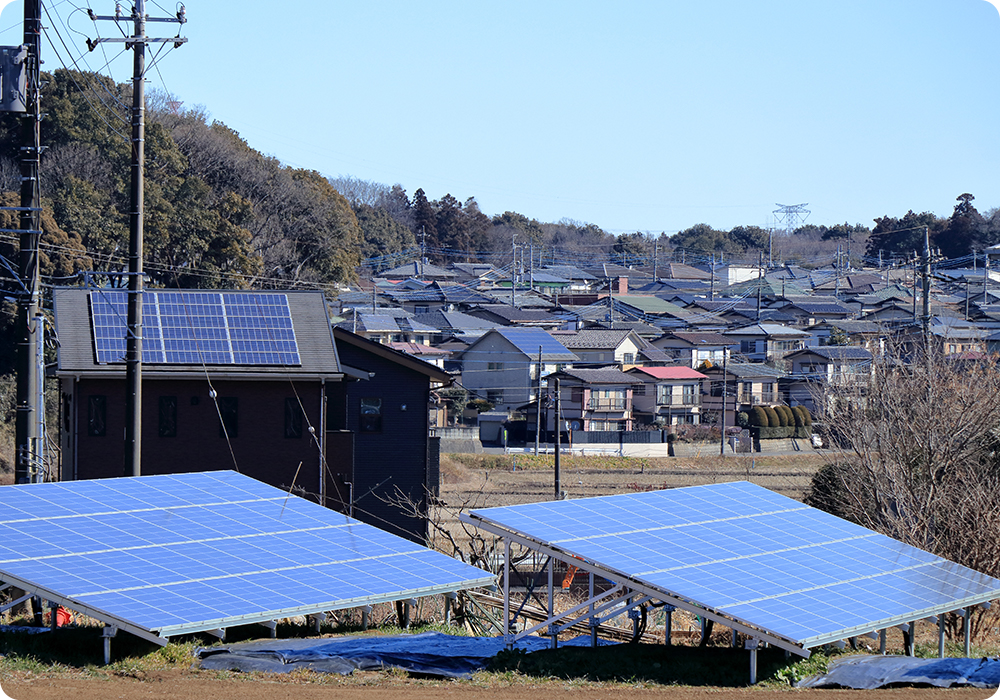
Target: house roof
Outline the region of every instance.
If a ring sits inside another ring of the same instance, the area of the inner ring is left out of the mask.
[[[628,338],[632,331],[628,330],[583,329],[574,333],[560,333],[557,337],[564,346],[570,349],[607,349],[612,350],[617,348]]]
[[[790,353],[784,356],[786,360],[810,354],[815,355],[833,361],[858,361],[856,362],[868,361],[872,359],[872,353],[867,349],[855,346],[819,346],[817,347],[810,347]]]
[[[738,362],[730,361],[725,364],[725,371],[730,375],[740,378],[754,378],[758,377],[769,378],[779,378],[787,376],[787,373],[782,370],[760,363]],[[723,371],[724,367],[720,364],[710,369],[706,370],[708,372]]]
[[[654,296],[620,295],[616,294],[612,296],[615,302],[633,307],[646,314],[655,315],[668,315],[680,317],[688,316],[691,313],[677,305]]]
[[[779,337],[800,337],[804,338],[810,336],[807,332],[777,324],[768,324],[754,324],[726,331],[723,335],[732,336],[756,336]]]
[[[384,359],[392,361],[409,369],[425,375],[431,380],[448,385],[453,381],[453,377],[436,366],[388,346],[362,337],[342,328],[333,328],[333,336],[337,343],[345,343],[366,351]]]
[[[282,291],[242,291],[238,293],[254,296],[285,296],[287,302],[300,362],[295,365],[186,364],[177,363],[165,364],[143,363],[143,375],[150,377],[165,376],[176,377],[193,376],[204,378],[207,372],[214,378],[234,377],[261,378],[295,376],[302,378],[337,379],[344,373],[335,350],[325,296],[321,291],[310,290]],[[100,294],[103,290],[74,287],[53,289],[55,324],[59,339],[57,373],[81,376],[125,376],[125,363],[98,363],[89,300],[91,294]],[[162,299],[177,298],[176,304],[183,307],[186,303],[181,295],[194,291],[201,293],[230,293],[234,290],[157,290],[150,290]]]
[[[551,274],[556,275],[569,280],[593,281],[597,280],[597,277],[576,267],[568,265],[549,265],[541,268]]]
[[[683,366],[674,366],[670,367],[639,367],[629,371],[632,373],[643,373],[648,375],[657,379],[676,379],[680,380],[695,379],[708,379],[707,376],[691,368]]]
[[[618,369],[610,368],[586,369],[579,369],[573,368],[561,370],[558,374],[578,379],[588,384],[636,384],[640,382],[633,376]]]
[[[413,277],[417,278],[422,277],[429,277],[443,279],[451,279],[455,277],[455,273],[440,267],[425,262],[415,261],[398,267],[378,273],[379,277],[396,279]]]
[[[479,312],[491,315],[509,324],[520,323],[548,323],[557,326],[561,321],[546,310],[530,308],[526,309],[518,308],[505,304],[482,304],[470,309],[473,315]]]
[[[486,330],[497,327],[496,323],[491,321],[460,312],[454,312],[435,310],[420,315],[421,320],[428,325],[442,330],[466,332],[476,330]]]
[[[733,345],[733,342],[724,335],[720,333],[710,332],[697,332],[675,331],[666,336],[667,340],[672,337],[686,342],[694,346],[726,346]]]

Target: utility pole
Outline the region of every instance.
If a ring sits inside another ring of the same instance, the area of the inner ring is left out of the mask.
[[[711,258],[711,272],[710,295],[710,300],[713,301],[715,300],[715,255],[713,251]]]
[[[188,40],[179,36],[169,38],[151,38],[146,36],[146,21],[185,24],[186,10],[182,4],[174,18],[147,18],[145,11],[145,0],[135,0],[131,18],[135,29],[131,37],[103,38],[86,41],[91,52],[102,42],[124,43],[126,48],[133,50],[133,88],[131,116],[131,160],[128,295],[126,342],[125,450],[123,472],[125,476],[141,476],[142,376],[142,350],[143,342],[142,313],[143,275],[144,192],[144,112],[145,50],[148,43],[173,43],[176,48]],[[108,20],[117,23],[126,19],[118,5],[115,16],[98,16],[88,9],[91,20]]]
[[[838,244],[836,256],[835,269],[836,273],[835,294],[835,299],[839,299],[841,271],[841,266],[842,244]]]
[[[529,290],[534,290],[533,269],[534,260],[533,251],[533,239],[529,239],[529,264],[528,268],[529,274]]]
[[[720,443],[720,456],[725,456],[725,451],[726,414],[726,407],[728,395],[727,373],[728,365],[728,350],[723,347],[723,356],[722,393],[722,407],[720,419],[721,428]]]
[[[923,260],[923,268],[922,291],[923,295],[922,306],[922,323],[925,342],[925,347],[929,347],[930,319],[930,307],[929,300],[931,273],[931,252],[929,244],[929,227],[925,227],[925,246]]]
[[[541,396],[543,360],[543,347],[539,345],[537,380],[536,407],[536,427],[535,440],[534,455],[537,456],[539,452],[540,442],[541,420],[541,412],[542,394]]]
[[[425,226],[421,225],[421,245],[420,262],[419,275],[418,279],[422,280],[425,275],[426,247],[426,241]]]
[[[516,273],[516,236],[512,236],[512,253],[511,276],[511,306],[516,308],[515,299]]]
[[[557,375],[554,381],[555,401],[555,418],[554,422],[555,432],[554,476],[554,483],[555,499],[559,500],[561,496],[560,454],[561,450],[561,411],[560,380]]]
[[[654,282],[658,281],[657,256],[658,258],[658,239],[654,239],[653,267],[653,272]]]
[[[757,323],[760,323],[761,310],[762,304],[762,291],[764,282],[763,271],[763,252],[759,251],[759,261],[758,266],[759,272],[757,290],[757,298],[756,319]]]
[[[39,246],[41,233],[39,180],[40,136],[40,0],[24,0],[24,16],[23,35],[27,76],[25,94],[25,110],[21,120],[21,151],[20,168],[21,180],[19,216],[19,271],[20,283],[17,326],[19,335],[16,359],[17,376],[15,429],[16,446],[15,483],[37,482],[42,480],[42,436],[40,428],[44,410],[43,402],[39,400],[42,390],[41,354],[43,330],[40,321],[40,299]]]

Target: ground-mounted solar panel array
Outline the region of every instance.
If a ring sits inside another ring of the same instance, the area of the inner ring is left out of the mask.
[[[0,580],[144,637],[154,639],[194,632],[449,592],[494,583],[493,576],[481,570],[235,472],[211,472],[0,487]]]
[[[142,362],[153,364],[262,365],[299,365],[300,359],[287,295],[279,293],[204,292],[168,290],[147,291],[142,296],[143,347]],[[127,291],[100,288],[89,293],[97,363],[119,363],[125,361],[127,326]]]
[[[1000,598],[1000,581],[745,481],[641,493],[475,510],[465,519],[493,533],[551,553],[652,594],[760,631],[764,637],[805,649],[948,612]]]

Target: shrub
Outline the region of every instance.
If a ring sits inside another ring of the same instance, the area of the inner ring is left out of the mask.
[[[748,413],[742,411],[737,413],[736,419],[736,423],[738,427],[745,428],[750,425],[750,417]]]
[[[763,408],[766,413],[769,423],[769,427],[781,427],[783,424],[778,414],[773,407],[767,406]]]
[[[803,415],[804,407],[800,406],[796,406],[791,409],[794,417],[795,421],[794,425],[800,428],[805,426],[805,419]]]
[[[751,410],[750,415],[750,425],[758,427],[770,427],[770,422],[769,417],[762,407],[758,406],[754,406]]]

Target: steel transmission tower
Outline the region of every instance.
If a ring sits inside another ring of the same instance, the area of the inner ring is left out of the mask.
[[[784,205],[776,202],[777,209],[773,212],[777,217],[778,221],[782,224],[786,235],[790,235],[793,231],[803,224],[808,216],[811,212],[806,209],[807,203],[792,205]]]

